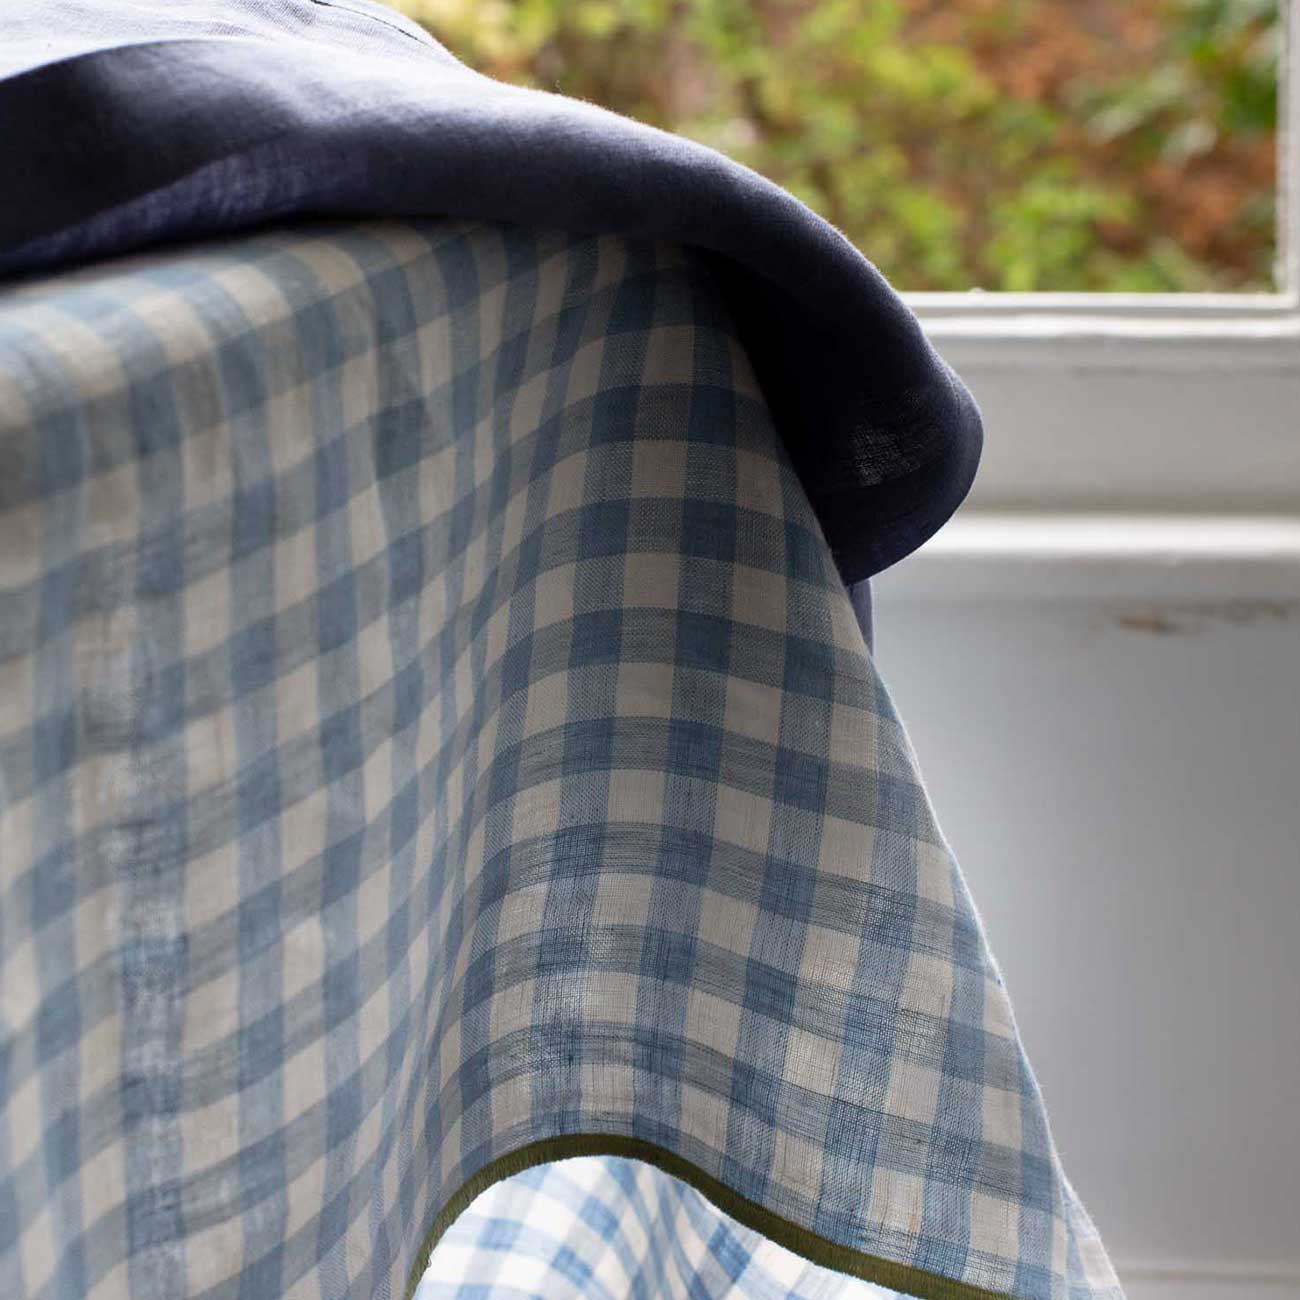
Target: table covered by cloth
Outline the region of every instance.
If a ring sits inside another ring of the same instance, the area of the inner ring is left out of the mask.
[[[679,246],[614,236],[569,236],[480,221],[312,225],[81,267],[0,291],[0,1289],[13,1300],[715,1294],[658,1259],[624,1290],[560,1242],[530,1292],[491,1289],[506,1210],[569,1180],[576,1232],[634,1231],[598,1186],[664,1179],[722,1234],[699,1256],[741,1289],[756,1242],[788,1247],[822,1287],[856,1278],[929,1299],[1103,1300],[1120,1290],[1061,1168],[999,974],[811,506],[709,268]],[[516,1175],[468,1249],[471,1200]]]

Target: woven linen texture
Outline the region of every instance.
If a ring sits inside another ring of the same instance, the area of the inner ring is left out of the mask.
[[[650,1143],[817,1241],[916,1271],[908,1290],[943,1300],[945,1279],[1031,1300],[1109,1300],[1120,1293],[1096,1234],[1060,1169],[1002,983],[834,564],[705,265],[676,247],[464,221],[308,227],[106,264],[7,289],[0,303],[0,1277],[13,1300],[342,1300],[403,1297],[440,1210],[489,1163],[542,1139],[600,1135]]]
[[[691,1187],[647,1163],[610,1156],[585,1156],[544,1164],[492,1185],[461,1214],[439,1242],[414,1300],[500,1300],[521,1296],[560,1300],[892,1300],[896,1292],[813,1265],[724,1214]]]

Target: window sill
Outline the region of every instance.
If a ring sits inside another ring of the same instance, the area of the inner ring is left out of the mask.
[[[910,300],[934,344],[970,386],[983,412],[986,435],[982,463],[966,508],[1001,513],[1300,514],[1300,307],[1293,296],[1132,299],[1091,295],[976,295],[914,295]]]
[[[877,605],[913,603],[1155,603],[1165,606],[1202,606],[1300,620],[1300,516],[1052,514],[1008,514],[963,512],[912,556],[872,580]]]
[[[1294,295],[1034,295],[976,294],[914,294],[906,297],[932,340],[957,368],[1002,369],[1026,367],[1126,373],[1196,369],[1267,371],[1294,368],[1300,363],[1300,304]]]

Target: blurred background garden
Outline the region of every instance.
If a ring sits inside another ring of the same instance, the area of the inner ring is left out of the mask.
[[[840,228],[901,288],[910,290],[1269,291],[1273,286],[1279,0],[388,0],[427,28],[465,61],[494,77],[576,96],[715,146],[788,188]]]

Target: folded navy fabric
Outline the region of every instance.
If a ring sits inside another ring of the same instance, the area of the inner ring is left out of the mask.
[[[417,26],[365,0],[36,0],[0,0],[0,132],[6,193],[0,208],[0,275],[37,271],[168,241],[223,233],[291,216],[459,216],[668,241],[705,253],[723,290],[784,441],[846,582],[866,578],[918,547],[955,510],[973,479],[982,436],[978,411],[966,388],[929,345],[912,313],[873,266],[832,227],[778,187],[709,149],[575,100],[497,83],[464,66]]]

